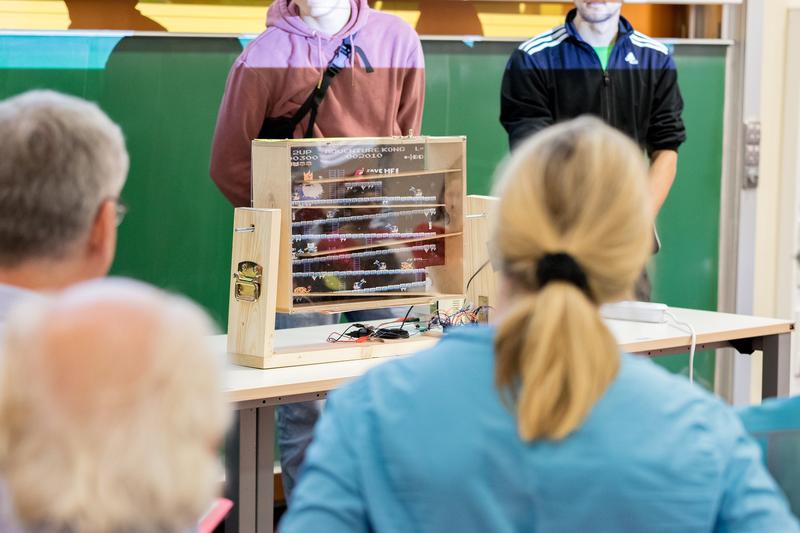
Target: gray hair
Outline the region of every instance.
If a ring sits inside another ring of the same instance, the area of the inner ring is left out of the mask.
[[[87,235],[103,200],[117,198],[124,184],[129,163],[122,132],[97,105],[78,98],[49,91],[31,91],[0,102],[0,267],[14,267],[28,260],[64,258]]]
[[[231,409],[224,395],[223,353],[211,344],[212,324],[208,316],[194,303],[141,283],[111,278],[80,283],[53,297],[31,298],[12,311],[0,348],[4,355],[0,360],[0,466],[11,495],[14,516],[27,528],[44,525],[87,533],[117,531],[179,531],[194,526],[220,488],[221,470],[217,446],[223,439]]]

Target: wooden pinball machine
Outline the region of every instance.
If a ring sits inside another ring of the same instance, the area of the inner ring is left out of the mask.
[[[466,137],[420,137],[405,137],[280,140],[254,140],[252,147],[252,208],[236,208],[234,218],[228,334],[228,350],[237,364],[261,368],[288,366],[319,361],[306,355],[325,348],[324,343],[285,347],[275,344],[275,313],[336,312],[433,303],[438,299],[464,297],[464,280],[466,164]],[[326,351],[337,360],[364,358],[366,345]]]

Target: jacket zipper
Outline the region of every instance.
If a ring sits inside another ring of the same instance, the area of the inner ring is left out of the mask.
[[[607,124],[611,124],[611,105],[610,90],[611,82],[608,70],[603,68],[601,61],[593,47],[584,41],[580,41],[583,47],[592,54],[600,68],[602,75],[601,106],[601,114],[603,119]],[[613,45],[609,58],[609,62],[617,45],[618,41]]]
[[[608,69],[603,67],[602,62],[599,57],[596,58],[601,67],[602,77],[602,86],[601,99],[602,108],[601,112],[604,120],[607,124],[612,124],[611,119],[611,99],[610,95],[611,89],[611,82]],[[614,49],[618,43],[615,42],[609,55],[608,61],[610,62]],[[597,52],[594,52],[594,48],[591,48],[595,56],[597,56]]]

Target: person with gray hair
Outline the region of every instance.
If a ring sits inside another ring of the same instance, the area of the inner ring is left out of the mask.
[[[0,328],[12,303],[29,293],[60,289],[77,282],[105,275],[109,269],[115,253],[117,225],[124,213],[118,199],[127,175],[129,163],[122,132],[96,105],[81,99],[49,91],[31,91],[0,102],[0,242]]]
[[[208,316],[195,304],[142,283],[111,278],[80,283],[56,295],[26,300],[11,311],[0,348],[4,355],[0,360],[0,470],[6,482],[19,528],[24,532],[138,533],[186,531],[194,526],[221,487],[222,471],[218,452],[231,414],[222,388],[222,354],[215,353],[208,340],[214,329]]]

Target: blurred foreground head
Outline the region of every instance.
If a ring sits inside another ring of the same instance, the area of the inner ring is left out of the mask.
[[[491,250],[495,268],[501,270],[507,310],[496,335],[496,384],[515,400],[520,436],[528,441],[539,438],[562,439],[579,426],[618,371],[620,357],[616,342],[599,315],[598,305],[628,297],[649,256],[653,237],[646,157],[628,137],[595,118],[583,117],[545,129],[519,146],[499,172],[496,193],[500,198],[492,226]]]
[[[22,304],[11,314],[0,349],[3,353],[0,387],[0,466],[12,498],[14,512],[23,527],[86,532],[141,531],[178,531],[193,526],[216,495],[221,479],[218,451],[230,415],[223,395],[220,358],[210,349],[207,336],[214,332],[209,319],[195,304],[138,282],[113,279],[81,283],[52,298],[39,298]]]

